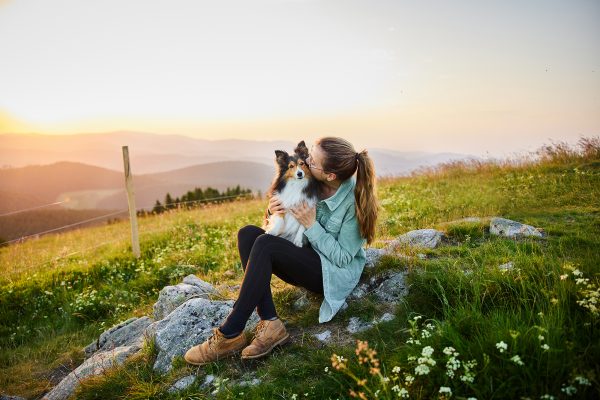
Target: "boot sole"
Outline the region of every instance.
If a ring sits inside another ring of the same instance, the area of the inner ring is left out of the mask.
[[[273,344],[271,347],[264,352],[260,354],[256,355],[246,356],[242,355],[241,358],[245,360],[248,359],[254,359],[262,357],[267,355],[268,354],[277,346],[285,344],[289,339],[290,338],[289,334],[285,334],[287,335],[281,339]]]
[[[193,362],[186,360],[185,361],[189,364],[195,365],[196,366],[200,366],[208,364],[214,362],[216,362],[225,358],[229,357],[242,350],[243,348],[242,346],[242,348],[234,350],[232,350],[224,354],[213,360],[202,362]]]

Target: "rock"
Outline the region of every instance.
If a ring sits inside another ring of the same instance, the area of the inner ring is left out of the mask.
[[[173,393],[184,390],[194,383],[196,379],[196,375],[189,375],[180,379],[171,386],[167,391],[169,393]]]
[[[97,340],[91,343],[83,349],[86,358],[90,357],[94,353],[98,351],[104,351],[111,350],[117,347],[136,345],[141,346],[144,339],[143,334],[145,330],[152,322],[150,318],[146,316],[138,318],[131,318],[110,328],[101,334]]]
[[[346,330],[352,334],[364,331],[371,328],[375,325],[383,322],[387,322],[392,320],[396,317],[393,314],[386,312],[379,318],[374,319],[372,322],[366,322],[361,320],[357,317],[352,317],[349,319],[349,323]],[[318,340],[324,341],[330,337],[330,331],[326,331],[321,334],[322,335],[329,333],[325,340],[320,339],[318,335],[314,335]]]
[[[214,293],[215,291],[213,286],[209,283],[204,281],[196,276],[197,275],[190,274],[183,279],[182,283],[198,287],[198,288],[202,289],[203,292],[208,293]]]
[[[64,378],[61,382],[42,398],[44,400],[61,400],[68,399],[74,392],[83,378],[94,375],[98,375],[105,372],[105,370],[111,367],[123,364],[126,358],[134,354],[139,351],[142,347],[135,345],[125,346],[117,347],[111,350],[97,352],[92,356],[84,361],[81,365]]]
[[[395,317],[393,314],[386,312],[377,320],[376,319],[375,323],[388,322],[394,319]]]
[[[368,294],[369,290],[369,285],[366,283],[359,283],[353,290],[348,297],[349,300],[355,300],[363,298],[364,296]]]
[[[533,236],[534,237],[545,237],[541,230],[532,226],[524,224],[504,218],[494,217],[490,222],[490,234],[508,237],[509,238],[517,238]]]
[[[365,250],[366,256],[366,262],[365,267],[368,268],[373,268],[378,263],[380,259],[383,255],[387,254],[387,251],[384,249],[372,248],[368,248]]]
[[[505,272],[513,269],[514,268],[514,264],[511,260],[510,262],[503,264],[497,267],[503,272]]]
[[[215,380],[215,376],[211,374],[210,374],[206,376],[204,381],[201,386],[201,388],[206,388],[211,385],[214,380]]]
[[[353,334],[356,333],[361,332],[368,329],[372,327],[374,325],[371,323],[365,322],[361,320],[357,317],[351,317],[349,321],[349,323],[346,329],[349,332]]]
[[[374,293],[382,302],[398,303],[403,297],[407,295],[408,291],[406,286],[405,279],[407,273],[402,271],[395,273],[385,280],[375,289]]]
[[[314,334],[313,336],[317,338],[319,341],[323,342],[327,342],[331,336],[331,334],[332,334],[330,330],[327,330],[319,334]]]
[[[242,387],[251,386],[255,386],[261,383],[261,380],[257,378],[253,378],[252,380],[248,381],[249,380],[242,381],[238,383],[238,386]]]
[[[2,394],[0,394],[0,400],[26,400],[23,398],[18,396],[14,396]]]
[[[427,255],[422,253],[418,253],[417,256],[418,258],[422,260],[427,259]]]
[[[159,372],[166,372],[170,370],[172,361],[175,356],[183,356],[188,349],[203,342],[213,334],[213,329],[217,327],[223,322],[230,312],[234,301],[212,301],[202,298],[193,298],[188,300],[175,309],[165,318],[150,325],[147,329],[147,335],[154,337],[158,354],[153,368]],[[258,317],[254,311],[247,325],[248,330],[258,322]]]
[[[190,298],[196,297],[208,299],[210,294],[217,293],[213,286],[208,283],[203,281],[194,275],[189,275],[184,278],[183,283],[173,286],[166,286],[160,291],[158,301],[153,305],[154,319],[158,321],[165,317],[176,308]]]
[[[303,291],[303,292],[299,298],[294,302],[293,307],[295,310],[299,311],[304,309],[308,307],[310,303],[310,300],[308,299],[306,291]]]
[[[415,230],[405,233],[389,243],[385,251],[391,251],[402,245],[407,245],[413,247],[421,247],[433,249],[439,246],[444,236],[444,233],[433,229],[422,229],[418,230]]]

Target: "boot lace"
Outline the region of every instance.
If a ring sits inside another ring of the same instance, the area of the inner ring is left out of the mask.
[[[268,321],[264,320],[260,320],[256,327],[255,336],[255,341],[257,338],[260,342],[261,337],[265,332],[268,326]]]
[[[211,350],[216,348],[223,339],[225,339],[225,337],[221,335],[220,335],[216,333],[218,332],[214,331],[213,335],[208,338],[208,348],[211,349]]]

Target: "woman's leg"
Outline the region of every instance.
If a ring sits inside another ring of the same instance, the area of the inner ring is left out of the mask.
[[[253,225],[248,225],[238,230],[238,249],[243,270],[245,272],[252,248],[256,240],[260,235],[265,234],[265,230]],[[269,297],[263,296],[263,297],[256,307],[257,313],[261,319],[271,319],[276,317],[275,309],[272,301]]]
[[[231,312],[219,330],[228,337],[238,334],[243,330],[248,319],[256,306],[261,305],[261,319],[269,319],[276,316],[270,288],[271,273],[275,273],[283,280],[292,284],[305,287],[310,290],[322,294],[322,277],[320,257],[310,246],[299,248],[286,239],[266,234],[262,234],[256,238],[250,252],[246,266],[245,273],[238,298]]]

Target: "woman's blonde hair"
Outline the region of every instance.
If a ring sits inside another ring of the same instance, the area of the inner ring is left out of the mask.
[[[368,244],[374,240],[377,216],[378,216],[379,206],[376,196],[376,181],[374,165],[366,150],[357,153],[351,143],[344,139],[336,137],[324,137],[317,140],[315,144],[324,151],[323,170],[327,172],[335,173],[338,179],[343,181],[356,174],[355,201],[356,199],[356,213],[360,229],[361,236],[366,239]]]

